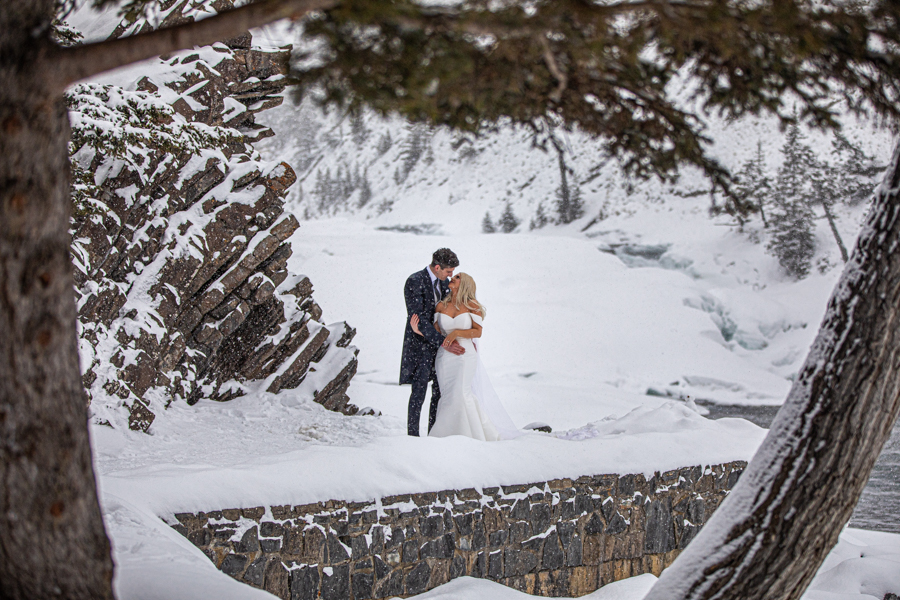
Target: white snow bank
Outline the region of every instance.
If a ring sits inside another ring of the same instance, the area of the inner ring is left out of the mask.
[[[486,443],[459,436],[444,438],[410,438],[405,435],[398,418],[348,417],[330,412],[309,401],[284,402],[279,396],[266,395],[252,399],[244,398],[224,404],[209,402],[182,409],[178,420],[166,418],[167,428],[144,440],[100,426],[93,429],[100,460],[100,487],[104,493],[129,501],[163,517],[182,512],[266,505],[303,504],[332,499],[364,501],[395,494],[536,482],[585,475],[642,473],[650,477],[656,471],[750,459],[767,432],[743,419],[708,420],[675,400],[653,409],[638,409],[619,419],[611,418],[565,439],[535,432],[506,442]],[[224,426],[233,421],[232,432]]]
[[[896,534],[847,528],[842,533],[837,545],[828,556],[804,596],[805,600],[857,600],[861,598],[882,600],[887,593],[900,594],[900,535]]]
[[[221,573],[209,559],[194,545],[159,519],[136,504],[121,499],[110,494],[103,494],[102,503],[105,524],[112,543],[115,568],[113,585],[116,597],[122,600],[195,600],[203,598],[215,598],[219,600],[237,600],[274,599],[272,595],[239,582]]]
[[[637,407],[621,418],[611,416],[597,422],[591,423],[579,428],[559,433],[557,437],[568,440],[582,440],[602,436],[632,435],[650,433],[664,433],[673,431],[706,430],[709,424],[709,420],[698,418],[699,410],[696,406],[670,401],[660,407],[652,408],[645,406]],[[723,419],[716,423],[723,425],[736,425],[741,428],[746,421],[742,419]]]
[[[469,577],[462,577],[453,580],[446,584],[415,597],[422,600],[519,600],[530,599],[535,597],[489,580]],[[639,600],[650,589],[657,578],[651,574],[644,574],[607,585],[600,589],[583,597],[592,600]]]

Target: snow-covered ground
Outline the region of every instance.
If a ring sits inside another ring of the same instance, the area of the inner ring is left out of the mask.
[[[214,590],[218,598],[252,598],[263,594],[220,574],[203,554],[160,520],[175,512],[269,504],[303,503],[332,498],[361,500],[403,492],[516,483],[583,474],[644,472],[751,457],[766,432],[742,419],[708,420],[680,395],[723,402],[776,403],[782,400],[815,332],[836,272],[816,274],[799,284],[781,280],[773,269],[748,282],[754,264],[767,264],[758,246],[715,226],[700,212],[660,210],[603,225],[618,235],[648,244],[672,244],[670,252],[692,262],[689,268],[672,268],[659,262],[640,263],[608,253],[604,235],[562,228],[512,235],[421,236],[382,230],[359,219],[304,221],[292,241],[291,269],[310,276],[326,322],[346,318],[357,330],[360,368],[349,392],[354,403],[382,411],[382,417],[345,417],[289,392],[241,398],[224,404],[204,400],[193,407],[174,405],[155,422],[150,436],[95,426],[93,432],[104,510],[117,562],[116,588],[120,598],[195,598]],[[537,420],[552,424],[555,435],[531,434],[516,440],[490,444],[462,438],[416,439],[405,437],[405,412],[410,387],[396,385],[405,313],[401,288],[407,275],[424,267],[434,249],[451,246],[461,256],[461,270],[473,275],[486,308],[484,360],[501,397],[518,426]],[[865,547],[839,545],[829,570],[848,571],[862,583],[852,599],[900,572],[900,537],[852,532]],[[430,592],[428,597],[503,598],[519,593],[490,582],[462,579]],[[640,598],[653,581],[645,576],[597,592],[597,598]],[[727,317],[739,331],[758,334],[767,343],[755,351],[722,337],[721,325]],[[673,397],[647,394],[650,389]]]

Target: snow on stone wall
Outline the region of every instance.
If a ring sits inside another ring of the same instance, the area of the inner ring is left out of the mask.
[[[419,594],[461,576],[488,578],[532,595],[579,597],[613,581],[645,573],[660,574],[690,542],[737,481],[747,463],[738,461],[721,465],[677,469],[646,478],[642,475],[601,475],[509,486],[398,495],[367,502],[328,501],[310,505],[239,508],[173,515],[172,526],[200,548],[224,572],[245,583],[266,590],[283,599],[359,600]]]

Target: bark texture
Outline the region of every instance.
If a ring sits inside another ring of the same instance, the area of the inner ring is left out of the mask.
[[[900,252],[900,149],[899,145],[853,254],[830,301],[823,324],[801,372],[768,435],[737,487],[693,542],[660,579],[645,600],[712,599],[775,600],[800,598],[847,523],[900,410]]]
[[[62,100],[42,66],[50,48],[49,22],[54,0],[4,1],[0,4],[0,243],[0,491],[0,598],[31,599],[45,598],[98,599],[111,598],[112,561],[96,495],[87,425],[87,404],[79,373],[72,274],[68,233],[70,210],[67,155],[68,123]]]

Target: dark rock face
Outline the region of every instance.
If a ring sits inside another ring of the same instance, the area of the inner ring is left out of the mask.
[[[349,414],[357,412],[345,394],[356,368],[356,349],[348,345],[356,332],[345,323],[324,326],[310,280],[286,270],[292,251],[288,239],[299,225],[293,215],[284,215],[283,198],[297,178],[288,163],[264,163],[250,144],[273,133],[253,120],[256,113],[281,103],[289,50],[253,48],[248,34],[224,44],[219,43],[182,58],[163,60],[137,83],[137,92],[99,85],[75,88],[70,103],[74,136],[83,145],[72,148],[73,170],[87,174],[87,198],[77,202],[72,228],[81,337],[83,379],[96,421],[147,431],[157,414],[173,401],[229,400],[253,390],[273,392],[299,387],[327,408]],[[147,143],[137,151],[130,143],[121,155],[111,154],[102,132],[127,130],[120,118],[123,104],[136,106],[131,129],[145,127]],[[193,18],[189,2],[167,1],[165,26]]]
[[[369,502],[330,501],[300,506],[274,506],[174,515],[173,528],[199,545],[219,568],[236,579],[267,590],[284,599],[341,598],[361,600],[418,594],[461,576],[488,578],[532,595],[580,597],[608,583],[643,573],[660,574],[677,556],[725,498],[747,463],[736,462],[703,468],[696,467],[658,473],[654,477],[603,475],[508,486],[392,496]],[[272,537],[284,542],[267,550]],[[584,512],[573,510],[574,503],[584,507]]]

